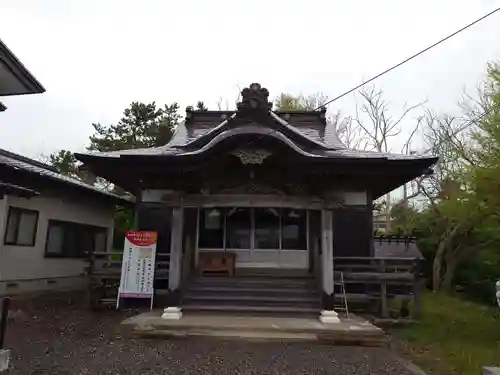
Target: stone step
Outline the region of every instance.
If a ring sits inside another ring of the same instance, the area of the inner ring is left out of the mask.
[[[233,304],[245,304],[253,306],[256,305],[260,306],[263,305],[269,306],[270,305],[283,305],[298,306],[305,305],[315,307],[319,307],[320,300],[317,295],[305,296],[286,296],[276,295],[272,296],[258,295],[235,295],[213,294],[186,294],[183,298],[183,303],[193,303],[200,302],[210,304],[216,304],[229,302]]]
[[[318,287],[296,288],[287,288],[271,287],[267,286],[258,288],[252,287],[245,285],[236,286],[228,285],[190,285],[186,290],[186,294],[199,293],[211,293],[247,295],[259,294],[260,295],[287,295],[285,296],[294,295],[314,295],[318,294]]]
[[[150,312],[129,318],[122,324],[124,334],[130,334],[142,337],[169,338],[173,336],[203,336],[258,340],[278,340],[282,342],[290,340],[312,340],[326,344],[341,345],[356,345],[375,346],[386,345],[384,332],[363,319],[355,317],[348,319],[341,317],[340,323],[326,324],[320,323],[318,319],[319,312],[315,310],[313,314],[297,316],[297,312],[276,314],[276,309],[270,314],[250,313],[246,311],[235,311],[231,314],[226,311],[205,311],[201,312],[184,310],[184,316],[178,320],[160,319],[161,312],[154,313]]]
[[[234,305],[225,305],[217,304],[213,305],[207,304],[187,304],[182,306],[182,310],[189,313],[196,312],[215,312],[225,314],[237,313],[239,314],[243,313],[254,316],[255,315],[267,315],[271,316],[282,315],[313,315],[317,316],[320,312],[320,308],[309,306],[305,307],[285,306],[256,306]]]
[[[273,341],[284,342],[315,342],[328,345],[339,346],[380,347],[387,347],[388,341],[383,333],[367,334],[361,332],[337,333],[302,332],[281,330],[253,330],[209,328],[168,328],[166,329],[142,329],[132,330],[131,334],[136,337],[149,338],[196,337],[215,337],[219,338],[245,340],[261,342]],[[497,375],[493,372],[484,374],[491,375]]]
[[[277,341],[280,342],[314,342],[318,341],[317,335],[308,333],[284,332],[261,332],[238,330],[204,329],[167,329],[163,330],[138,330],[131,332],[136,336],[145,338],[178,337],[178,338],[187,337],[215,337],[225,339],[234,339],[261,342]]]
[[[282,279],[284,278],[303,279],[307,280],[316,278],[315,276],[310,274],[306,272],[299,272],[291,270],[267,270],[263,269],[259,270],[245,270],[237,269],[234,277],[247,277],[260,278],[258,277],[265,278],[278,278]]]
[[[267,287],[273,286],[282,288],[295,287],[317,287],[317,284],[315,280],[301,280],[285,278],[278,279],[270,278],[255,278],[251,277],[247,278],[236,277],[232,278],[226,277],[200,277],[189,282],[189,285],[228,285],[237,287],[238,286],[247,286],[251,285],[256,287],[260,286]]]

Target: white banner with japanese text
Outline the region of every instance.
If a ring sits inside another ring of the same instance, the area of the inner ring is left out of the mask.
[[[117,301],[117,309],[119,305],[120,298],[150,298],[152,307],[154,290],[153,286],[157,238],[157,233],[149,231],[131,231],[126,233],[124,248],[122,266],[120,283]]]

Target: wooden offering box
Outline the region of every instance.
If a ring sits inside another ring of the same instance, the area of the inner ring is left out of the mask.
[[[219,252],[200,252],[199,257],[199,267],[201,275],[214,274],[220,274],[232,276],[234,275],[235,263],[235,255],[234,253],[218,251]]]

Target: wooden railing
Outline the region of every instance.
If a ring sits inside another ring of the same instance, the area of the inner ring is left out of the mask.
[[[344,280],[348,303],[370,304],[375,307],[382,318],[390,318],[390,303],[394,301],[401,301],[400,316],[407,317],[409,313],[408,306],[410,301],[414,301],[413,317],[419,319],[421,314],[420,297],[420,281],[419,258],[381,258],[359,257],[335,257],[334,262],[334,275],[335,281],[339,280],[342,273]]]
[[[116,304],[116,299],[120,282],[123,252],[93,252],[89,254],[87,269],[88,281],[88,302],[91,307],[98,307],[104,304]],[[169,263],[170,254],[157,253],[155,265],[155,292],[164,288],[168,285]]]

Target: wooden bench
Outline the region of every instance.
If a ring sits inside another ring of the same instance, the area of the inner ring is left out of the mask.
[[[225,274],[230,276],[234,276],[235,264],[235,254],[230,252],[225,252],[219,251],[217,252],[200,252],[199,257],[199,270],[201,275],[212,274]]]

